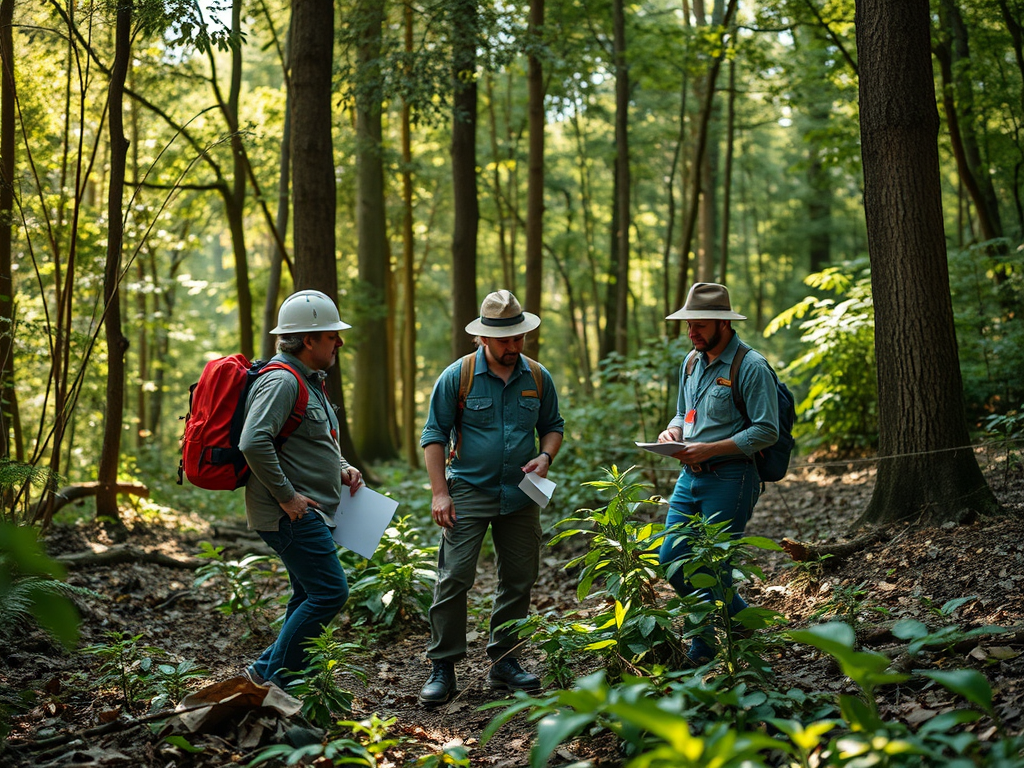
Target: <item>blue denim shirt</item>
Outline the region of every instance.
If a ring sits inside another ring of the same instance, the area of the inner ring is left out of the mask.
[[[748,428],[733,400],[729,377],[731,365],[740,343],[739,336],[735,334],[718,358],[708,366],[706,353],[698,353],[696,363],[690,376],[685,375],[686,358],[680,366],[680,383],[676,416],[670,421],[669,426],[684,429],[685,414],[691,409],[696,409],[694,428],[687,440],[694,442],[712,442],[732,438],[747,457],[777,442],[779,434],[778,403],[775,376],[764,357],[752,349],[746,355],[738,373],[740,391],[751,423]]]
[[[498,500],[501,514],[513,512],[532,502],[518,487],[523,477],[522,466],[538,455],[537,436],[564,431],[564,421],[559,413],[556,389],[548,371],[542,368],[543,397],[539,398],[528,364],[521,356],[507,383],[489,371],[483,347],[478,349],[473,378],[462,419],[462,441],[459,456],[453,459],[447,471],[449,478],[457,477]],[[436,442],[447,446],[455,420],[462,361],[455,361],[441,374],[432,391],[429,414],[421,436],[421,448]]]

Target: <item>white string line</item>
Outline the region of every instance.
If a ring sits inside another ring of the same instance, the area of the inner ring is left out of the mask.
[[[967,449],[972,451],[1009,444],[1024,443],[1024,438],[1006,438],[1006,439],[983,442],[976,445],[966,445],[949,448],[862,458],[853,458],[822,462],[810,462],[790,465],[790,471],[806,468],[823,468],[833,466],[847,466],[857,464],[872,464],[882,461],[900,458],[931,455],[960,451]],[[665,471],[678,472],[680,468],[666,467],[645,466],[644,469],[655,471]]]

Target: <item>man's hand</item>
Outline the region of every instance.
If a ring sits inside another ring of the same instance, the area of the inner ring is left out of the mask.
[[[682,430],[678,427],[669,427],[659,434],[657,442],[661,443],[670,442],[680,442],[682,435]]]
[[[546,477],[550,466],[551,461],[549,457],[546,453],[541,453],[535,458],[531,460],[521,468],[525,475],[535,471],[540,477]]]
[[[354,496],[358,490],[363,484],[362,476],[360,470],[352,466],[349,466],[341,471],[341,478],[344,485],[349,487],[350,491],[350,495]]]
[[[686,447],[672,455],[683,464],[693,465],[702,463],[721,454],[717,449],[714,443],[687,443]]]
[[[434,522],[441,527],[447,529],[453,529],[456,521],[456,514],[454,504],[451,497],[448,493],[432,495],[431,512]]]
[[[313,500],[297,492],[290,501],[279,504],[292,521],[301,519],[309,508],[320,509],[319,505]]]

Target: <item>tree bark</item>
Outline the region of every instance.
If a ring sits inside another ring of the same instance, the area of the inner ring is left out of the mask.
[[[624,356],[628,354],[628,314],[630,245],[629,234],[631,223],[630,201],[631,193],[630,159],[628,139],[628,125],[630,88],[629,71],[627,61],[624,0],[613,0],[613,27],[616,85],[615,141],[616,147],[615,170],[615,198],[614,202],[616,214],[614,222],[615,256],[614,281],[610,283],[608,290],[614,291],[614,318],[608,317],[609,326],[605,331],[610,334],[609,351],[613,350]]]
[[[411,106],[406,100],[402,107],[402,183],[403,217],[403,331],[401,351],[402,407],[402,442],[409,466],[415,470],[420,464],[419,457],[421,452],[416,435],[416,402],[415,397],[417,368],[416,359],[416,305],[415,301],[416,279],[413,225],[414,221],[412,178],[411,125]],[[405,53],[411,58],[413,47],[413,15],[412,0],[405,0],[403,9]],[[411,77],[411,70],[405,73]]]
[[[381,40],[384,11],[382,0],[361,0],[355,8],[353,22],[356,26],[357,52],[357,73],[356,104],[358,265],[360,281],[369,306],[387,308],[387,273],[390,268],[386,229],[382,155],[382,119],[380,70]],[[386,312],[375,312],[363,318],[356,353],[354,439],[362,456],[368,461],[393,459],[397,456],[388,420],[394,410],[393,387],[389,386],[388,363],[391,352],[387,331]]]
[[[526,221],[526,283],[525,310],[540,315],[543,267],[544,168],[545,111],[544,107],[545,93],[542,62],[540,56],[545,9],[544,0],[531,0],[529,25],[527,35],[529,42],[528,69],[528,103],[529,125],[527,212]],[[527,337],[524,352],[535,360],[539,355],[540,329]]]
[[[291,94],[292,124],[303,128],[292,132],[292,143],[294,214],[294,289],[319,289],[336,301],[338,293],[335,220],[336,194],[332,136],[331,90],[334,34],[334,8],[332,0],[294,0],[292,15],[292,59]],[[336,364],[330,369],[326,385],[332,400],[338,407],[340,448],[347,460],[365,470],[351,437],[343,393],[340,366]]]
[[[944,240],[937,141],[939,121],[935,100],[931,60],[928,0],[856,0],[856,28],[860,82],[860,114],[865,210],[875,312],[875,331],[878,371],[879,468],[871,501],[855,525],[888,523],[926,517],[930,523],[952,519],[966,509],[978,514],[994,514],[999,507],[978,466],[967,432]]]
[[[12,28],[14,0],[1,0],[0,5],[0,459],[19,453],[18,446],[12,453],[11,444],[15,408],[13,344],[14,332],[14,286],[12,274],[12,243],[16,133],[17,129],[15,102],[16,98],[15,69]]]
[[[119,286],[124,232],[123,196],[128,145],[124,132],[124,87],[131,59],[131,27],[133,8],[132,0],[123,0],[117,5],[115,33],[115,55],[108,92],[110,167],[108,183],[108,228],[106,262],[104,276],[105,335],[107,348],[107,369],[104,431],[97,477],[96,518],[108,518],[121,524],[117,503],[117,475],[120,457],[125,389],[125,358],[128,342],[122,330]]]
[[[452,61],[454,84],[451,151],[454,217],[452,244],[452,331],[451,346],[453,360],[473,350],[472,339],[463,328],[478,315],[477,292],[477,239],[479,220],[476,167],[477,81],[477,46],[479,42],[479,19],[476,0],[454,0],[450,9],[450,28],[452,39]]]

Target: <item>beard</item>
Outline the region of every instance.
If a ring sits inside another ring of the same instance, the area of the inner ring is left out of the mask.
[[[521,353],[506,353],[501,356],[499,360],[502,366],[511,367],[518,362]]]

